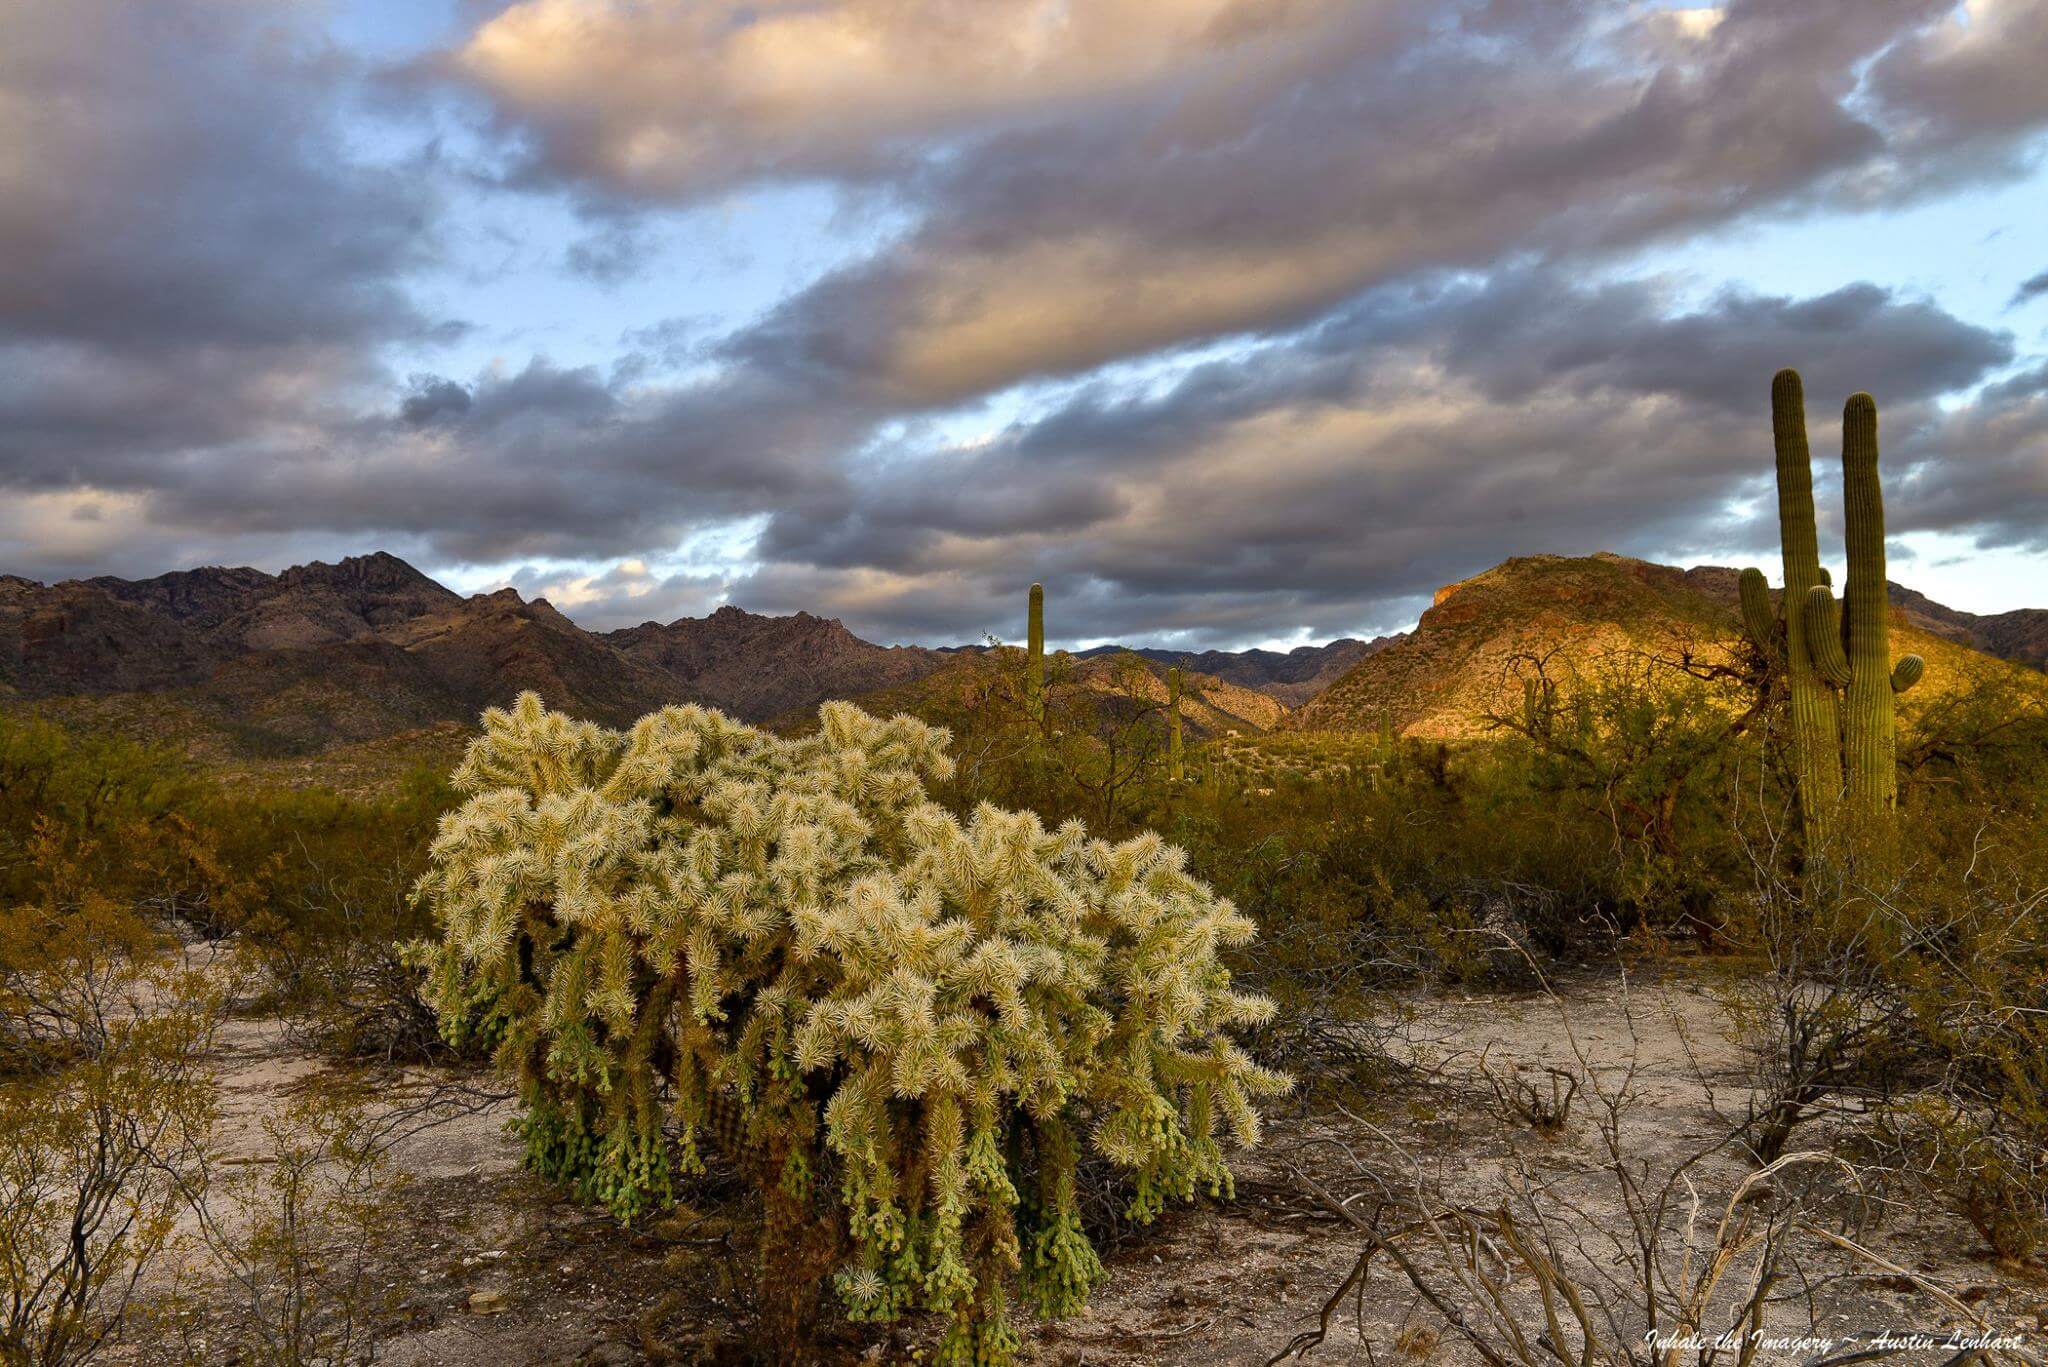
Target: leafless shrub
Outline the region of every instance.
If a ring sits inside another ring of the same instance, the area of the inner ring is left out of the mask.
[[[1939,1283],[1884,1260],[1858,1240],[1871,1208],[1857,1169],[1839,1156],[1812,1150],[1786,1153],[1758,1169],[1745,1164],[1739,1129],[1661,1163],[1630,1141],[1630,1116],[1638,1101],[1635,1053],[1613,1068],[1591,1067],[1566,1022],[1598,1145],[1598,1162],[1583,1181],[1539,1171],[1512,1149],[1494,1182],[1473,1194],[1467,1157],[1462,1177],[1435,1170],[1381,1128],[1354,1114],[1350,1118],[1393,1156],[1385,1165],[1335,1144],[1344,1161],[1342,1177],[1318,1176],[1305,1161],[1293,1167],[1300,1189],[1363,1241],[1350,1273],[1325,1302],[1316,1326],[1297,1335],[1267,1362],[1274,1367],[1328,1341],[1349,1301],[1370,1358],[1364,1312],[1371,1278],[1382,1269],[1413,1298],[1428,1330],[1460,1344],[1491,1367],[1672,1367],[1682,1362],[1746,1366],[1768,1349],[1822,1362],[1842,1345],[1822,1327],[1827,1287],[1861,1275],[1900,1279],[1986,1334],[1990,1325]],[[2014,1339],[1999,1339],[1982,1354],[2035,1361]],[[1892,1349],[1861,1351],[1854,1361],[1887,1355]]]
[[[173,1298],[173,1318],[194,1360],[225,1357],[268,1367],[301,1367],[315,1361],[365,1361],[379,1331],[395,1310],[396,1297],[379,1285],[374,1262],[398,1222],[401,1185],[382,1152],[371,1142],[361,1110],[317,1096],[302,1099],[263,1121],[261,1152],[240,1162],[213,1156],[188,1189],[203,1257],[188,1259],[183,1270],[190,1279]]]
[[[1570,1070],[1548,1065],[1540,1069],[1524,1069],[1519,1066],[1498,1070],[1481,1058],[1479,1071],[1495,1097],[1498,1114],[1510,1123],[1518,1122],[1545,1136],[1554,1136],[1562,1132],[1569,1121],[1572,1105],[1580,1086],[1578,1074]]]

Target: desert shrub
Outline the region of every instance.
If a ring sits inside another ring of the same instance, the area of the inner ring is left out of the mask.
[[[64,843],[45,822],[27,852],[39,884],[36,897],[0,911],[0,1361],[59,1365],[92,1360],[120,1335],[142,1274],[167,1249],[182,1200],[181,1173],[206,1140],[213,1118],[214,1086],[204,1061],[221,1016],[221,995],[200,976],[164,959],[161,933],[92,881],[93,849]]]
[[[440,1046],[435,1016],[421,996],[422,973],[402,956],[401,945],[432,930],[432,917],[410,898],[436,823],[454,799],[444,778],[423,772],[368,798],[226,783],[146,747],[18,713],[0,713],[0,912],[20,922],[10,939],[25,954],[60,926],[91,918],[158,936],[237,941],[260,972],[258,1005],[288,1013],[332,1053],[393,1059],[422,1057]],[[135,949],[116,935],[107,944]]]
[[[1796,1129],[1817,1117],[1842,1116],[1865,1121],[1858,1143],[1972,1225],[2001,1258],[2024,1259],[2048,1234],[2048,955],[2048,858],[2031,811],[2004,814],[1983,805],[1950,806],[1954,794],[1943,791],[1938,807],[1922,809],[1900,866],[1851,870],[1819,863],[1800,870],[1777,849],[1753,850],[1757,888],[1731,921],[1731,942],[1740,954],[1724,990],[1739,1037],[1755,1051],[1757,1090],[1741,1134],[1758,1158],[1768,1162],[1786,1149]],[[1967,813],[1972,837],[1962,841],[1936,812]]]
[[[393,792],[376,798],[344,797],[325,792],[256,792],[220,799],[217,824],[237,834],[224,856],[233,867],[261,867],[265,895],[239,922],[245,946],[262,970],[269,1007],[287,1012],[330,1054],[387,1061],[420,1060],[443,1051],[436,1016],[422,994],[425,978],[418,963],[404,953],[405,944],[433,931],[432,917],[410,894],[425,865],[428,842],[454,795],[443,779],[422,773],[410,777]]]
[[[2048,855],[2031,816],[1983,823],[1968,860],[1934,863],[1898,898],[1914,931],[1913,952],[1892,963],[1907,1004],[1924,1080],[1910,1104],[1888,1119],[1910,1169],[1920,1174],[1936,1196],[1969,1221],[2001,1258],[2023,1259],[2048,1242]]]
[[[1788,1152],[1763,1166],[1724,1163],[1738,1136],[1711,1132],[1662,1153],[1642,1143],[1643,1072],[1636,1047],[1592,1059],[1567,1018],[1560,1018],[1572,1051],[1571,1067],[1549,1069],[1545,1087],[1493,1077],[1482,1057],[1477,1066],[1509,1118],[1506,1156],[1475,1164],[1468,1149],[1413,1149],[1361,1116],[1348,1117],[1379,1146],[1301,1146],[1291,1166],[1301,1192],[1359,1242],[1352,1268],[1323,1303],[1317,1322],[1266,1360],[1273,1367],[1333,1345],[1333,1332],[1348,1305],[1368,1361],[1375,1361],[1368,1316],[1401,1316],[1390,1336],[1403,1355],[1426,1359],[1442,1343],[1492,1367],[1676,1367],[1680,1362],[1749,1364],[1787,1352],[1820,1352],[1814,1363],[1885,1357],[1894,1349],[1823,1355],[1843,1316],[1842,1288],[1880,1272],[1983,1334],[1992,1322],[1934,1281],[1884,1259],[1858,1241],[1876,1213],[1861,1168],[1818,1148]],[[1595,1159],[1566,1165],[1530,1152],[1523,1125],[1544,1145],[1568,1123],[1591,1132]],[[1624,995],[1620,1006],[1627,1035],[1635,1040],[1633,1009]]]
[[[0,904],[13,904],[38,895],[55,856],[105,895],[127,903],[163,897],[192,853],[179,847],[191,830],[179,828],[202,798],[205,786],[164,753],[114,737],[74,730],[24,712],[0,709]]]
[[[257,1158],[230,1164],[217,1152],[187,1166],[182,1183],[194,1233],[183,1242],[179,1282],[151,1313],[194,1362],[227,1360],[270,1367],[372,1361],[375,1340],[395,1324],[400,1297],[378,1261],[405,1220],[406,1181],[390,1157],[390,1136],[355,1098],[324,1087],[301,1095],[261,1119]]]
[[[1686,933],[1709,942],[1719,935],[1723,896],[1743,872],[1739,844],[1729,838],[1731,785],[1739,773],[1761,774],[1761,740],[1772,722],[1775,697],[1756,691],[1752,674],[1732,666],[1700,663],[1690,651],[1676,647],[1670,656],[1618,652],[1571,665],[1552,658],[1518,657],[1509,667],[1523,685],[1523,706],[1489,716],[1490,728],[1507,739],[1494,761],[1522,773],[1527,786],[1524,800],[1552,809],[1594,839],[1582,853],[1598,853],[1613,887],[1621,929]]]
[[[983,802],[1036,812],[1050,824],[1082,817],[1106,836],[1145,828],[1145,810],[1167,794],[1168,687],[1142,658],[1128,654],[1082,662],[1062,651],[1047,659],[1041,687],[1033,693],[1024,652],[992,642],[988,652],[959,676],[955,687],[920,699],[920,718],[947,729],[953,739],[954,769],[931,784],[934,799],[958,811],[970,811]]]
[[[170,1242],[181,1201],[177,1165],[200,1142],[212,1111],[212,1085],[199,1062],[207,1042],[208,1016],[197,1009],[161,1012],[118,1025],[100,1052],[56,1074],[0,1081],[0,1360],[48,1365],[88,1361],[118,1335],[142,1275]]]
[[[667,1201],[674,1167],[695,1167],[707,1132],[754,1178],[766,1207],[761,1274],[770,1343],[793,1354],[827,1273],[855,1318],[884,1319],[921,1307],[948,1318],[943,1361],[1001,1361],[1016,1342],[1003,1313],[1010,1274],[1043,1312],[1072,1313],[1103,1274],[1076,1211],[1075,1166],[1090,1147],[1113,1161],[1130,1181],[1129,1217],[1148,1221],[1169,1201],[1229,1189],[1223,1134],[1255,1140],[1253,1096],[1285,1086],[1231,1043],[1230,1030],[1264,1019],[1269,1005],[1236,991],[1216,952],[1251,937],[1252,925],[1185,870],[1182,853],[1152,834],[1112,846],[1071,823],[1049,832],[1034,815],[981,806],[964,824],[926,797],[926,783],[949,772],[945,733],[903,716],[881,722],[846,704],[826,704],[815,735],[783,740],[696,707],[665,708],[623,735],[548,712],[529,694],[510,711],[491,711],[455,778],[469,800],[443,824],[421,890],[446,928],[433,991],[448,1031],[495,1034],[499,1063],[520,1080],[528,1162],[630,1219]]]
[[[33,896],[0,909],[0,1075],[49,1074],[106,1051],[124,1019],[134,1015],[145,967],[168,946],[163,933],[97,885],[92,876],[96,850],[64,840],[51,822],[40,821],[25,853],[25,864],[35,872]]]

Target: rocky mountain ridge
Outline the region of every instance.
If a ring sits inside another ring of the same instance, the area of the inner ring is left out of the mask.
[[[544,599],[527,600],[510,588],[463,598],[397,557],[381,553],[271,573],[214,566],[132,581],[106,577],[46,584],[0,575],[0,697],[46,700],[79,713],[124,717],[129,729],[152,736],[201,736],[209,746],[256,754],[309,753],[443,723],[471,724],[478,711],[527,689],[604,722],[621,725],[665,703],[701,701],[753,721],[801,714],[827,697],[915,698],[917,683],[978,655],[979,647],[880,646],[861,639],[836,620],[803,613],[771,618],[727,605],[708,615],[597,633],[581,628]],[[1445,717],[1484,698],[1474,676],[1504,652],[1549,640],[1624,642],[1646,629],[1722,633],[1732,619],[1736,572],[1714,566],[1687,570],[1606,556],[1520,558],[1442,590],[1414,633],[1278,651],[1135,650],[1160,675],[1176,664],[1196,678],[1215,727],[1285,725],[1314,728],[1376,725],[1377,708],[1399,706],[1403,725],[1443,731]],[[2038,663],[2048,651],[2048,610],[1973,616],[1893,586],[1903,627],[1947,644]],[[1083,652],[1083,666],[1107,665],[1118,646]]]
[[[682,618],[666,624],[652,622],[603,634],[602,639],[628,659],[660,671],[739,716],[753,721],[811,706],[829,697],[842,697],[911,682],[932,673],[953,658],[948,652],[913,646],[877,646],[856,636],[839,621],[802,612],[780,617],[753,614],[727,604],[703,618]]]
[[[1432,740],[1468,739],[1487,734],[1486,716],[1518,705],[1521,667],[1543,658],[1553,676],[1646,657],[1688,654],[1704,662],[1733,659],[1738,651],[1737,570],[1716,565],[1682,569],[1606,553],[1584,557],[1520,556],[1439,590],[1414,631],[1361,659],[1283,724],[1292,730],[1373,732],[1386,717],[1401,735]],[[2022,686],[2047,687],[2037,674],[2018,669],[2026,655],[2007,661],[1989,646],[1988,620],[1946,608],[1908,589],[1892,584],[1894,654],[1920,653],[1928,660],[1927,678],[1904,705],[1909,710],[1996,677],[2018,675]]]
[[[1291,707],[1308,702],[1361,658],[1402,638],[1399,634],[1368,639],[1342,638],[1320,645],[1304,645],[1285,652],[1257,649],[1232,652],[1215,650],[1196,652],[1147,647],[1101,646],[1079,653],[1084,659],[1128,650],[1154,663],[1187,670],[1270,695]]]

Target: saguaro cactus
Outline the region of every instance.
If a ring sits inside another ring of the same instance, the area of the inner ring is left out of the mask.
[[[1743,623],[1754,644],[1788,679],[1795,772],[1809,849],[1827,849],[1846,833],[1862,841],[1884,838],[1897,795],[1894,695],[1918,682],[1924,663],[1915,655],[1890,663],[1882,501],[1877,470],[1877,416],[1869,394],[1854,394],[1845,406],[1843,455],[1847,551],[1846,622],[1819,560],[1801,379],[1789,368],[1773,377],[1772,405],[1784,580],[1781,611],[1774,614],[1762,571],[1745,569],[1739,583]]]
[[[1034,714],[1041,708],[1045,676],[1044,651],[1044,590],[1041,583],[1033,583],[1029,591],[1026,690],[1028,701]]]
[[[1184,748],[1181,706],[1184,690],[1182,668],[1175,666],[1169,671],[1169,779],[1176,785],[1184,780]]]
[[[1925,665],[1915,656],[1894,666],[1890,656],[1884,516],[1878,469],[1878,417],[1870,395],[1858,392],[1845,405],[1843,457],[1846,538],[1848,567],[1839,640],[1848,658],[1843,735],[1847,804],[1856,822],[1890,818],[1897,800],[1896,738],[1894,693],[1916,683]]]

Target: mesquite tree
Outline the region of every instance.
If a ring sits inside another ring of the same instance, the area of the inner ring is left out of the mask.
[[[1043,1313],[1074,1312],[1103,1274],[1079,1217],[1074,1179],[1085,1147],[1128,1175],[1130,1217],[1147,1221],[1169,1200],[1230,1187],[1221,1139],[1256,1140],[1255,1096],[1287,1085],[1249,1060],[1229,1032],[1267,1018],[1271,1003],[1235,991],[1217,950],[1250,939],[1251,923],[1185,870],[1183,852],[1150,834],[1116,845],[984,804],[964,823],[927,799],[925,784],[950,772],[946,733],[904,716],[883,722],[844,702],[824,705],[816,734],[785,740],[699,707],[668,707],[621,734],[550,712],[530,693],[508,711],[491,710],[454,779],[468,801],[445,820],[420,890],[444,926],[432,991],[449,1033],[494,1036],[499,1065],[519,1081],[528,1162],[629,1219],[669,1201],[672,1172],[697,1166],[705,1138],[754,1180],[766,1208],[760,1273],[769,1352],[794,1361],[828,1278],[854,1317],[880,1319],[923,1308],[948,1317],[943,1362],[1003,1362],[1018,1342],[1003,1309],[1013,1283]]]

